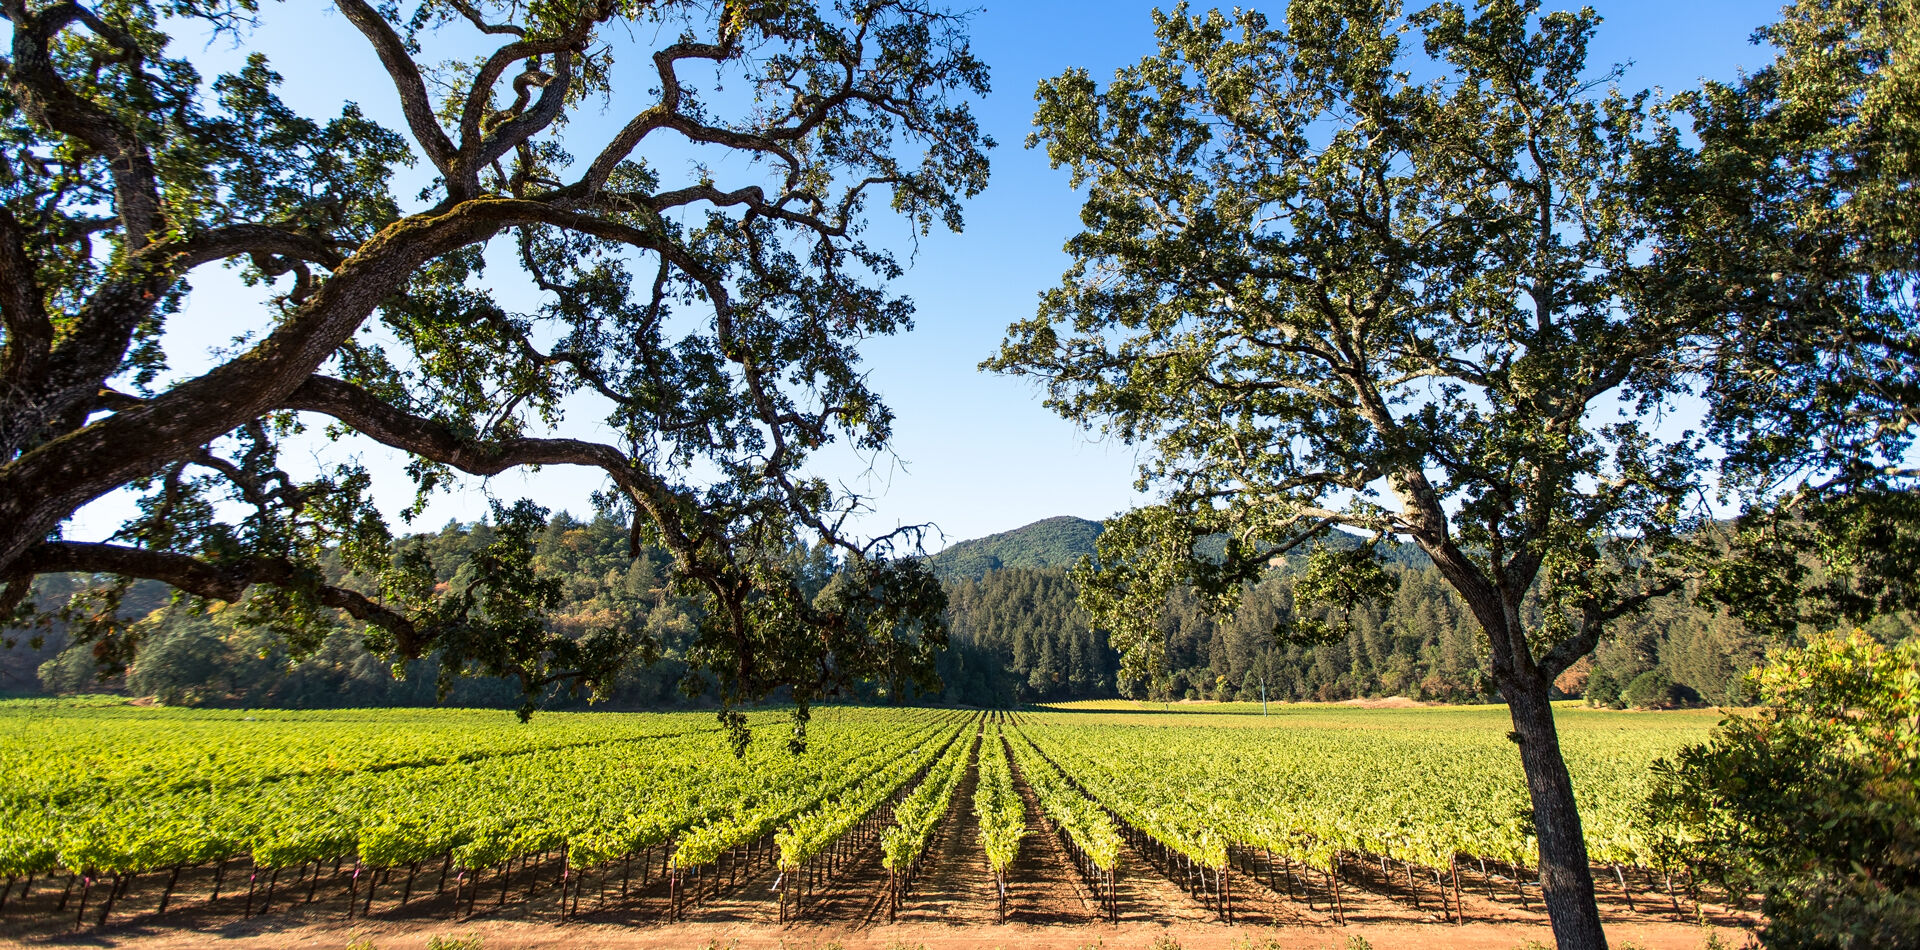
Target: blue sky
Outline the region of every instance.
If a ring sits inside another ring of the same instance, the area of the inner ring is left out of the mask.
[[[972,25],[976,53],[992,68],[994,93],[976,107],[986,129],[998,140],[989,190],[968,207],[965,234],[937,233],[919,242],[911,271],[897,286],[919,304],[918,328],[905,336],[875,341],[865,349],[873,383],[897,414],[893,457],[871,459],[828,453],[816,470],[872,496],[874,511],[862,524],[872,534],[906,523],[932,522],[948,542],[1003,531],[1055,514],[1103,518],[1135,503],[1132,449],[1100,441],[1042,408],[1030,382],[980,373],[975,366],[996,349],[1007,325],[1032,313],[1037,294],[1057,281],[1067,261],[1060,246],[1077,228],[1078,200],[1039,152],[1024,149],[1036,82],[1081,65],[1100,80],[1152,49],[1151,3],[1031,2],[992,4],[976,11]],[[1592,64],[1629,63],[1624,85],[1676,91],[1763,64],[1769,53],[1747,39],[1778,13],[1778,0],[1688,0],[1593,2],[1605,19],[1594,44]],[[403,129],[388,86],[361,40],[329,5],[299,0],[265,6],[261,28],[242,50],[223,40],[206,47],[186,37],[179,47],[212,75],[257,47],[287,79],[282,95],[308,114],[336,115],[342,101],[352,99],[389,127]],[[584,513],[599,479],[587,473],[552,470],[531,476],[510,474],[443,494],[416,525],[424,528],[482,515],[488,494],[509,500],[527,495],[550,507]],[[192,302],[170,331],[168,343],[176,369],[191,371],[196,358],[258,320],[239,319],[255,296],[223,272],[197,274]],[[376,472],[384,506],[394,512],[412,499],[397,456],[369,443],[351,447]],[[108,534],[127,510],[125,499],[111,497],[82,512],[69,527],[70,538]],[[1283,3],[1265,8],[1276,19],[1284,14]],[[903,252],[909,235],[896,227]]]

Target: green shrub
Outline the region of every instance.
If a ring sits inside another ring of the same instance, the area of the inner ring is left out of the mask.
[[[1618,705],[1621,691],[1619,683],[1614,673],[1603,667],[1593,669],[1586,683],[1582,696],[1590,705],[1606,707]]]
[[[1769,665],[1749,674],[1747,686],[1763,705],[1758,715],[1728,717],[1708,740],[1655,765],[1657,787],[1649,806],[1662,826],[1669,857],[1701,866],[1711,875],[1724,875],[1737,889],[1759,889],[1767,921],[1760,935],[1764,946],[1797,950],[1920,950],[1920,639],[1889,650],[1856,630],[1850,637],[1819,637],[1805,648],[1773,654]]]
[[[1665,708],[1673,705],[1673,683],[1666,674],[1658,670],[1649,670],[1634,678],[1621,693],[1620,698],[1626,705],[1636,708]]]

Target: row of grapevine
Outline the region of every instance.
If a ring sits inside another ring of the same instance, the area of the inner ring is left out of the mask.
[[[911,887],[934,829],[949,810],[954,794],[972,762],[980,734],[976,732],[954,744],[915,789],[893,807],[893,825],[886,830],[882,844],[882,865],[888,872],[888,904],[890,920]]]
[[[182,791],[223,789],[298,778],[339,778],[361,772],[464,763],[547,750],[590,747],[616,741],[644,741],[719,730],[709,713],[662,713],[639,717],[615,713],[547,713],[523,724],[506,711],[448,709],[328,710],[198,710],[123,706],[100,708],[48,708],[9,716],[0,744],[0,814],[23,805],[64,806],[77,800],[140,799]]]
[[[185,868],[250,859],[249,882],[265,877],[268,908],[282,870],[307,881],[310,895],[326,877],[346,888],[351,903],[370,910],[379,878],[362,876],[374,869],[403,869],[409,883],[424,863],[441,867],[441,892],[451,871],[457,904],[463,890],[470,909],[484,877],[491,871],[505,900],[505,879],[557,854],[564,858],[561,884],[575,887],[578,871],[620,865],[623,875],[638,854],[645,874],[655,853],[695,831],[758,813],[789,817],[893,762],[903,748],[915,748],[952,729],[953,714],[840,712],[816,717],[813,751],[796,757],[777,740],[754,742],[744,759],[736,758],[716,730],[661,737],[645,743],[613,741],[433,766],[285,778],[243,786],[219,785],[138,796],[103,793],[97,800],[35,803],[15,807],[0,818],[0,871],[14,878],[63,870],[88,885],[106,876],[118,891],[132,875]]]
[[[979,823],[980,840],[997,888],[1000,918],[1005,920],[1007,902],[1006,871],[1017,856],[1021,840],[1026,833],[1024,803],[1015,790],[1000,726],[996,723],[988,725],[979,754],[978,779],[974,792],[973,808]]]
[[[1230,888],[1227,877],[1229,859],[1224,838],[1203,823],[1201,813],[1180,788],[1139,783],[1130,784],[1084,764],[1079,768],[1067,768],[1076,786],[1092,798],[1109,816],[1134,847],[1165,874],[1195,897],[1231,920]],[[1054,762],[1054,751],[1039,750],[1042,757]]]
[[[1116,869],[1123,842],[1111,816],[1083,794],[1021,734],[1011,744],[1016,764],[1026,784],[1034,791],[1043,814],[1057,832],[1083,879],[1093,888],[1110,920],[1118,921]]]
[[[736,880],[743,868],[750,873],[760,857],[776,855],[784,871],[797,849],[814,849],[796,859],[796,866],[858,822],[846,819],[846,809],[869,796],[884,797],[900,784],[915,765],[943,749],[957,732],[955,713],[935,717],[927,727],[895,743],[878,744],[831,776],[811,776],[796,783],[767,782],[759,794],[737,798],[734,810],[694,828],[679,839],[670,859],[669,919],[675,918],[690,900],[698,902],[707,887],[717,892],[721,884],[719,862],[727,858],[729,880]],[[604,875],[610,873],[613,855],[604,853],[579,860],[573,865],[585,872],[600,864]]]
[[[1490,891],[1497,876],[1486,868],[1490,861],[1526,901],[1522,868],[1535,852],[1525,785],[1510,747],[1483,734],[1434,730],[1395,733],[1387,750],[1376,735],[1357,730],[1261,729],[1089,722],[1085,715],[1024,714],[1028,735],[1075,783],[1139,836],[1138,849],[1199,895],[1230,907],[1225,875],[1234,866],[1277,889],[1282,872],[1292,893],[1296,868],[1310,901],[1307,870],[1325,881],[1328,904],[1339,915],[1339,875],[1360,862],[1378,866],[1383,878],[1403,884],[1416,904],[1430,885],[1449,919],[1460,919],[1461,863],[1477,865]],[[1624,869],[1658,861],[1654,835],[1642,826],[1645,778],[1652,755],[1636,732],[1610,736],[1583,736],[1566,743],[1594,859],[1611,866],[1624,890],[1628,882]]]
[[[894,817],[881,807],[896,798],[908,783],[930,771],[936,762],[947,759],[954,750],[971,743],[971,736],[963,739],[972,720],[971,716],[961,727],[911,752],[900,754],[891,764],[845,792],[826,801],[782,830],[777,837],[780,869],[790,888],[781,891],[781,920],[788,919],[789,903],[795,913],[803,907],[813,883],[832,879],[852,859],[877,840]]]

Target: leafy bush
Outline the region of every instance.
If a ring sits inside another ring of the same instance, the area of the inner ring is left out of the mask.
[[[1621,688],[1614,674],[1609,670],[1603,667],[1593,670],[1585,685],[1583,696],[1588,703],[1595,706],[1617,706],[1620,701]]]
[[[1821,637],[1802,649],[1773,654],[1768,665],[1749,674],[1747,686],[1764,707],[1756,717],[1729,716],[1708,740],[1654,766],[1659,783],[1650,805],[1667,830],[1666,845],[1676,856],[1762,892],[1768,922],[1760,935],[1766,947],[1824,950],[1920,948],[1920,640],[1889,649],[1857,631],[1847,637]]]
[[[1658,670],[1649,670],[1634,678],[1620,694],[1620,698],[1626,705],[1636,708],[1663,708],[1674,705],[1674,684],[1666,674]]]

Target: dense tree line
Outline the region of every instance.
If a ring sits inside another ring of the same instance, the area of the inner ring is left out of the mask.
[[[1483,635],[1432,565],[1409,556],[1387,566],[1397,588],[1389,600],[1356,608],[1332,637],[1315,644],[1275,635],[1290,630],[1301,558],[1291,559],[1249,587],[1231,615],[1212,616],[1190,591],[1175,592],[1158,621],[1170,673],[1161,683],[1128,680],[1106,632],[1090,624],[1065,566],[1009,567],[946,578],[950,647],[936,661],[941,687],[914,697],[974,705],[1112,698],[1326,701],[1395,696],[1438,702],[1498,702],[1478,641]],[[136,586],[121,604],[141,642],[133,664],[103,679],[91,644],[69,644],[60,625],[41,632],[12,631],[15,648],[0,652],[0,691],[77,692],[110,688],[172,704],[312,707],[432,704],[510,706],[520,703],[520,685],[495,677],[446,678],[444,697],[439,654],[395,666],[368,648],[359,630],[337,625],[313,654],[296,657],[242,605],[197,610],[174,604],[159,584]],[[654,664],[632,664],[618,677],[610,700],[617,706],[654,708],[699,702],[710,682],[687,664],[700,606],[673,590],[666,553],[648,548],[629,559],[626,526],[604,516],[584,521],[563,513],[553,516],[536,542],[535,571],[560,582],[560,605],[547,620],[552,631],[574,638],[611,626],[640,635]],[[1742,702],[1741,677],[1772,648],[1797,638],[1757,634],[1732,617],[1676,595],[1623,625],[1618,635],[1560,679],[1560,694],[1612,705]],[[437,587],[462,583],[474,555],[494,539],[495,527],[484,522],[412,536],[400,545],[433,563]],[[836,568],[823,550],[795,552],[796,571],[817,594]],[[1889,616],[1871,628],[1889,642],[1910,634],[1910,622]],[[84,579],[57,575],[42,580],[50,596],[63,596]],[[543,699],[549,707],[581,703],[556,689]],[[884,686],[869,683],[859,689],[866,698],[883,698]],[[333,582],[354,584],[335,562]],[[980,558],[999,558],[999,545],[986,545]]]
[[[172,704],[313,707],[448,704],[513,707],[521,702],[522,685],[498,676],[447,676],[441,652],[396,665],[369,648],[360,629],[337,623],[316,651],[298,657],[289,652],[274,629],[249,613],[246,604],[197,607],[174,603],[160,584],[139,584],[120,605],[140,643],[133,662],[123,668],[100,665],[91,644],[70,643],[63,623],[41,631],[14,630],[0,688],[8,692],[78,692],[110,688]],[[606,516],[583,522],[565,513],[552,516],[535,545],[534,574],[559,583],[559,606],[546,618],[549,630],[578,641],[594,630],[613,628],[637,637],[639,662],[628,664],[616,678],[609,700],[620,707],[653,707],[703,702],[712,678],[691,672],[687,651],[695,649],[699,601],[674,588],[666,552],[648,547],[629,557],[628,526]],[[432,565],[437,592],[445,594],[470,580],[476,555],[495,539],[495,526],[485,523],[456,524],[401,540],[398,553],[422,555]],[[817,596],[832,572],[823,550],[795,553],[794,570]],[[59,596],[87,579],[56,575],[42,580],[48,595]],[[585,701],[556,687],[542,698],[547,706],[578,705]],[[365,586],[329,558],[329,583]]]
[[[1338,634],[1320,644],[1275,639],[1292,615],[1295,567],[1276,569],[1248,589],[1231,616],[1212,617],[1190,591],[1175,592],[1158,621],[1170,672],[1165,682],[1126,681],[1105,632],[1089,628],[1065,568],[1007,569],[949,584],[952,649],[941,668],[949,699],[968,702],[1044,701],[1123,696],[1141,698],[1306,701],[1402,696],[1424,701],[1475,703],[1500,701],[1478,642],[1484,635],[1432,565],[1395,564],[1387,566],[1398,587],[1389,601],[1356,609]],[[1559,694],[1604,705],[1737,704],[1744,702],[1742,675],[1762,660],[1769,648],[1797,643],[1798,636],[1759,634],[1727,614],[1675,595],[1621,626],[1619,634],[1559,679]],[[1868,627],[1883,640],[1896,641],[1912,634],[1911,620],[1889,615]]]

